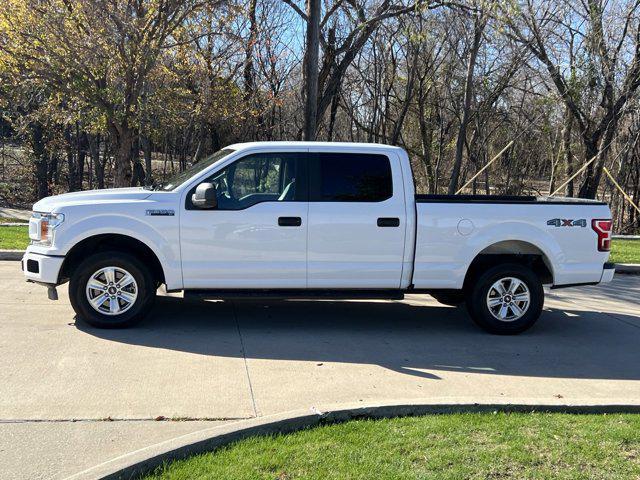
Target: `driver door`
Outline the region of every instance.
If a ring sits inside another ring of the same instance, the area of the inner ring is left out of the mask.
[[[306,152],[251,153],[239,159],[210,176],[205,182],[213,183],[216,188],[217,208],[208,210],[196,209],[190,202],[195,186],[187,194],[184,209],[181,213],[181,251],[184,289],[237,289],[306,288],[307,217],[308,213],[306,167]]]

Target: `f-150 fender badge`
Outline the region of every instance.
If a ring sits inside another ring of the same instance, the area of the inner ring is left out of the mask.
[[[555,219],[551,219],[547,221],[547,226],[562,227],[580,227],[584,228],[588,225],[586,219],[580,219],[576,220],[570,219],[563,219],[557,218]]]
[[[176,215],[174,210],[156,209],[148,209],[150,210],[146,210],[146,215],[149,216],[172,216]]]

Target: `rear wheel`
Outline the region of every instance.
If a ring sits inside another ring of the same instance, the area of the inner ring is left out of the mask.
[[[467,308],[473,320],[481,327],[491,333],[505,335],[521,333],[531,327],[538,319],[542,311],[544,300],[544,292],[540,278],[530,269],[520,264],[502,264],[491,268],[477,278],[468,290]]]
[[[69,285],[69,294],[72,306],[80,319],[96,327],[103,328],[120,328],[129,326],[141,320],[149,311],[155,298],[156,282],[147,268],[133,256],[115,251],[94,254],[80,264],[72,276]]]

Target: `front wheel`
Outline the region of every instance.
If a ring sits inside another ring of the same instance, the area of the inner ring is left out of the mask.
[[[536,322],[540,315],[544,304],[544,292],[542,284],[539,278],[531,269],[519,264],[502,264],[491,268],[477,278],[468,291],[467,307],[471,317],[478,325],[490,333],[503,335],[518,334],[528,329]]]
[[[121,252],[112,251],[95,254],[83,261],[70,278],[69,293],[71,304],[80,319],[93,326],[100,328],[120,328],[129,326],[141,320],[149,312],[155,299],[156,283],[148,269],[135,257]]]

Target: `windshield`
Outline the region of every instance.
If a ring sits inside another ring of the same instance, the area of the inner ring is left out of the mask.
[[[188,168],[171,176],[164,181],[153,185],[153,190],[159,190],[170,191],[175,189],[197,174],[228,155],[234,152],[234,149],[227,148],[218,151],[192,165]]]

